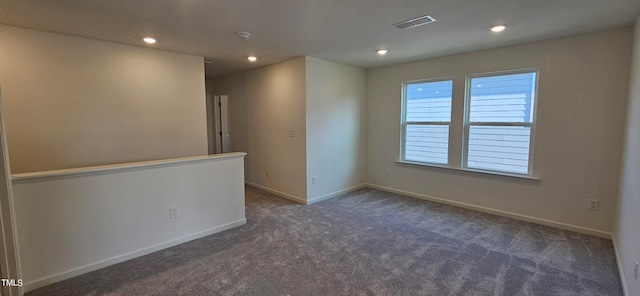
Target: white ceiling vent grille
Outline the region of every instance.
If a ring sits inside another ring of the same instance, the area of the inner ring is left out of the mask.
[[[426,16],[423,16],[412,19],[394,24],[392,25],[400,29],[404,29],[411,28],[427,24],[432,23],[436,21],[436,19],[429,15],[424,15]]]

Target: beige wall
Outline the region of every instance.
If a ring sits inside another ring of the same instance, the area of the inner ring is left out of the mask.
[[[302,202],[306,200],[306,173],[305,68],[305,56],[288,61],[209,81],[209,88],[212,93],[228,92],[229,96],[231,145],[233,151],[247,152],[245,163],[245,178],[247,182],[281,192]],[[295,129],[295,137],[288,137],[288,129]],[[271,176],[265,175],[268,169]]]
[[[632,34],[631,27],[609,31],[413,62],[370,69],[367,75],[367,160],[368,182],[376,185],[502,211],[590,229],[605,234],[612,231],[617,197],[625,112],[627,104],[627,90]],[[398,164],[400,136],[401,85],[403,81],[450,76],[454,77],[454,110],[451,131],[456,142],[451,153],[461,155],[462,112],[465,74],[524,68],[539,68],[538,115],[534,162],[535,174],[540,178],[539,182],[521,181],[517,179],[444,169]],[[588,199],[600,199],[600,211],[587,210]],[[385,176],[385,168],[390,168],[391,176]]]
[[[226,77],[208,81],[208,93],[228,92],[229,98],[232,151],[243,151],[248,153],[246,160],[246,181],[284,195],[300,202],[306,203],[364,183],[364,122],[365,70],[311,57],[302,57],[293,60]],[[289,129],[295,130],[295,137],[288,137]],[[318,183],[314,185],[310,179],[315,176]],[[270,177],[265,173],[269,169]]]
[[[308,202],[355,186],[362,185],[365,181],[365,119],[364,115],[365,93],[365,70],[359,68],[322,60],[311,57],[306,57],[306,87],[307,175]],[[312,177],[316,177],[316,184],[312,184]]]
[[[207,139],[203,58],[151,49],[118,44],[0,25],[0,84],[2,88],[12,172],[17,173],[106,164],[207,154]]]
[[[629,92],[629,101],[626,125],[626,133],[622,163],[622,168],[619,197],[618,213],[616,226],[614,231],[621,274],[624,283],[626,283],[627,295],[640,295],[640,282],[634,279],[634,261],[640,261],[640,155],[640,38],[640,17],[635,28],[631,76]]]

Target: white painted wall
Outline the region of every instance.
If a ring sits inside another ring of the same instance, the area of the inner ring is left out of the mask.
[[[618,190],[618,182],[627,96],[632,34],[631,27],[609,31],[413,62],[369,69],[367,73],[367,178],[369,183],[390,188],[501,211],[587,228],[605,235],[612,231]],[[540,68],[539,81],[537,127],[535,142],[534,171],[541,181],[537,182],[436,168],[398,164],[400,141],[401,86],[403,81],[451,76],[454,80],[454,110],[451,129],[453,135],[452,154],[461,156],[462,124],[465,74],[524,68]],[[588,199],[600,199],[600,211],[587,211]],[[390,168],[391,176],[385,176],[385,168]]]
[[[231,142],[233,151],[247,152],[245,174],[246,182],[279,192],[293,199],[304,202],[307,196],[306,177],[306,151],[305,58],[301,57],[288,61],[209,81],[209,88],[212,93],[228,92],[229,96]],[[295,137],[288,137],[288,129],[295,129]],[[265,173],[269,169],[270,177]]]
[[[365,97],[365,70],[360,68],[327,61],[311,57],[306,57],[306,105],[307,189],[307,203],[365,183],[365,119],[364,115]],[[315,175],[317,184],[312,184],[312,179]]]
[[[93,168],[87,168],[13,175],[17,231],[22,273],[26,291],[90,271],[246,223],[244,208],[243,153],[237,153],[179,159],[172,159],[139,164],[134,163]],[[169,219],[169,207],[178,207],[179,215],[177,219]]]
[[[2,85],[12,172],[18,173],[105,164],[200,155],[207,154],[207,139],[203,58],[157,50],[0,25],[0,84]]]
[[[614,231],[620,269],[623,281],[626,285],[626,295],[640,295],[640,282],[634,278],[634,263],[637,259],[640,263],[640,207],[640,90],[640,17],[635,27],[633,54],[631,65],[631,75],[629,91],[629,101],[626,125],[626,133],[622,163],[618,210],[616,223]]]

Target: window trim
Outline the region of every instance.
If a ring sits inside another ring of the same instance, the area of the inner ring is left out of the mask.
[[[537,119],[537,112],[539,76],[539,68],[527,68],[523,69],[468,74],[465,77],[464,113],[463,115],[463,136],[462,145],[461,168],[463,170],[482,172],[494,174],[513,176],[521,176],[527,178],[534,178],[534,159],[535,135]],[[516,74],[522,74],[524,73],[535,73],[534,90],[532,106],[533,110],[532,118],[532,122],[523,122],[519,123],[509,122],[470,122],[471,79],[475,78]],[[468,167],[468,161],[469,139],[469,133],[471,125],[476,126],[530,126],[529,154],[528,159],[528,171],[526,174],[496,170]]]
[[[401,122],[400,127],[401,131],[400,144],[401,149],[400,150],[399,161],[404,162],[418,164],[427,166],[446,167],[450,167],[451,161],[451,146],[449,145],[451,142],[451,128],[453,112],[453,106],[454,76],[446,76],[448,77],[443,77],[424,79],[404,81],[402,83],[401,108]],[[450,110],[450,121],[431,121],[407,122],[406,118],[407,106],[407,86],[411,84],[437,82],[441,82],[443,81],[451,81],[452,86],[451,89],[452,92],[451,99],[452,106]],[[423,125],[444,125],[448,126],[447,158],[447,163],[423,162],[414,161],[406,159],[406,132],[408,124]]]
[[[419,162],[407,161],[399,160],[395,163],[406,165],[417,166],[437,170],[447,170],[462,173],[474,174],[486,176],[490,176],[500,178],[514,179],[526,181],[532,181],[536,182],[540,181],[540,178],[535,176],[529,176],[521,174],[496,171],[483,170],[468,168],[454,167],[442,165],[434,164],[427,164]]]

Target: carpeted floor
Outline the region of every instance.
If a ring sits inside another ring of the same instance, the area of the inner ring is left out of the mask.
[[[102,269],[32,291],[29,295],[349,295],[622,295],[611,241],[576,233],[481,213],[370,189],[364,189],[309,206],[300,205],[252,188],[247,188],[247,224],[240,227]]]

